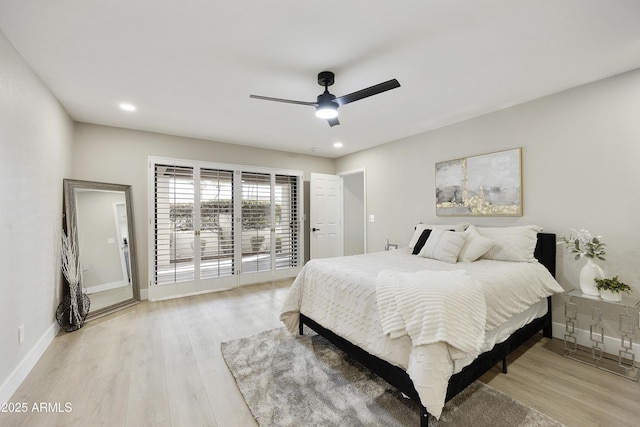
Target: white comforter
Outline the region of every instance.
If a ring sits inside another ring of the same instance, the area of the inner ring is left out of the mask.
[[[434,416],[439,417],[444,403],[448,381],[454,370],[455,360],[468,359],[468,352],[443,341],[417,345],[406,335],[392,337],[384,333],[377,304],[376,281],[383,270],[404,272],[464,270],[480,288],[483,298],[478,297],[478,305],[486,305],[486,321],[482,328],[489,331],[544,298],[563,290],[542,264],[535,263],[521,263],[485,260],[467,264],[450,264],[411,255],[405,248],[400,250],[348,257],[314,260],[307,263],[292,285],[283,307],[280,318],[292,333],[297,333],[300,311],[332,331],[369,352],[408,371],[425,408]]]

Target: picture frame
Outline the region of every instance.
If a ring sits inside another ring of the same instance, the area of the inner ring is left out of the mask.
[[[435,178],[436,216],[523,216],[522,189],[522,147],[513,149],[435,163]]]

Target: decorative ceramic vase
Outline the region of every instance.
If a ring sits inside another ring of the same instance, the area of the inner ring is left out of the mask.
[[[597,278],[601,279],[604,278],[604,273],[601,267],[594,262],[592,258],[588,258],[587,262],[580,271],[579,279],[581,292],[582,291],[584,294],[597,296],[600,295],[600,291],[596,288],[594,279]]]
[[[600,291],[602,299],[605,300],[619,302],[623,301],[622,300],[622,296],[620,292],[614,292],[610,290],[606,290],[604,289]]]

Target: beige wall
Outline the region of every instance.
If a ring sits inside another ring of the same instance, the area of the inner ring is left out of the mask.
[[[362,254],[365,253],[365,221],[364,217],[365,205],[365,200],[364,171],[351,174],[343,175],[343,207],[344,213],[343,217],[344,243],[343,253],[345,256]]]
[[[55,310],[62,294],[59,255],[59,238],[62,221],[62,179],[70,174],[73,123],[56,99],[0,31],[0,198],[2,205],[0,209],[0,229],[3,233],[0,248],[0,269],[2,276],[0,283],[0,402],[8,402],[11,395],[56,333]],[[18,344],[18,327],[24,324],[25,338],[23,344]]]
[[[141,288],[148,289],[148,156],[165,157],[212,162],[298,170],[304,171],[305,180],[309,180],[310,172],[335,173],[334,161],[324,158],[195,139],[80,123],[75,126],[74,144],[73,179],[132,185],[133,207]],[[308,212],[308,200],[305,199],[305,213]],[[308,244],[308,233],[304,240]],[[305,184],[305,195],[308,188]]]
[[[518,147],[523,149],[524,216],[517,218],[470,218],[471,223],[487,225],[539,224],[547,231],[563,235],[568,234],[570,228],[585,228],[596,234],[602,234],[608,247],[608,258],[602,265],[608,275],[616,275],[635,288],[634,294],[640,298],[640,229],[635,225],[640,211],[640,167],[640,70],[628,73],[413,137],[408,138],[338,159],[337,171],[348,170],[364,167],[367,172],[367,214],[375,214],[375,223],[368,223],[368,251],[382,250],[385,239],[407,245],[415,222],[458,222],[468,218],[440,218],[435,216],[434,163],[441,161]],[[566,289],[577,287],[578,270],[585,261],[577,262],[559,246],[557,278]],[[563,321],[562,304],[556,302],[555,321]]]

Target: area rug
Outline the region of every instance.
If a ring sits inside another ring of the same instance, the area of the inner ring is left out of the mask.
[[[222,353],[253,416],[261,427],[312,426],[419,426],[419,408],[414,402],[403,397],[398,391],[320,336],[313,333],[302,336],[292,335],[283,327],[249,337],[220,344]],[[563,426],[553,419],[522,404],[481,382],[475,382],[446,404],[440,420],[430,417],[429,426],[492,426]]]

